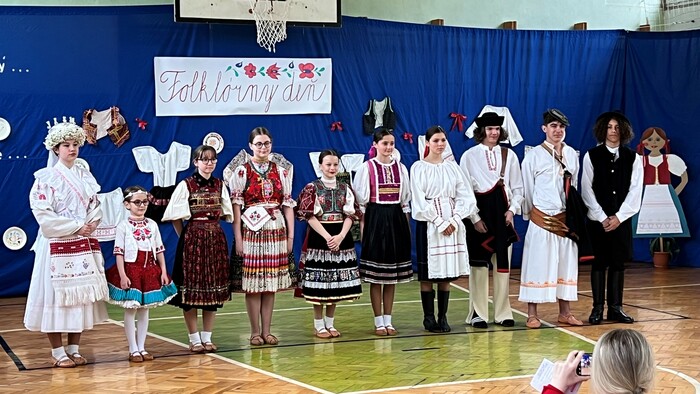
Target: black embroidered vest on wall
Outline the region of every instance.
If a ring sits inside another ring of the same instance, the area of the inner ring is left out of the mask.
[[[608,216],[613,215],[617,212],[628,194],[631,182],[632,169],[636,153],[627,147],[621,146],[618,151],[619,155],[618,159],[614,161],[614,154],[610,152],[603,143],[589,151],[589,156],[591,160],[594,170],[592,187],[597,201]]]
[[[382,119],[382,126],[392,131],[396,128],[396,115],[391,104],[391,100],[388,96],[381,100],[377,100],[371,99],[369,102],[367,111],[363,115],[363,130],[365,134],[370,135],[374,133],[377,118]]]

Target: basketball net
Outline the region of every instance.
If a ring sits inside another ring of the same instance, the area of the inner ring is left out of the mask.
[[[266,0],[249,0],[250,7],[250,11],[255,19],[257,31],[257,42],[261,47],[266,49],[270,52],[275,52],[275,45],[287,38],[286,29],[287,16],[291,0],[284,1]]]

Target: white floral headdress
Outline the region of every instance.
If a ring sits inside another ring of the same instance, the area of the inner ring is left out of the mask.
[[[47,121],[48,134],[45,139],[44,144],[47,150],[52,151],[54,147],[68,140],[75,140],[81,147],[84,143],[86,138],[85,130],[75,123],[75,119],[71,117],[67,120],[64,115],[63,121],[59,123],[55,117],[53,126],[50,121]]]

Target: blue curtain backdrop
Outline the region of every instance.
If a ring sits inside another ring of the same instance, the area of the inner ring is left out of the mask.
[[[417,159],[417,145],[400,138],[404,132],[413,133],[415,141],[432,123],[451,128],[450,112],[466,114],[468,126],[484,105],[508,106],[526,141],[514,148],[522,160],[524,145],[541,143],[541,113],[550,106],[563,110],[571,119],[566,142],[583,153],[594,145],[591,128],[598,113],[617,108],[627,112],[638,134],[649,125],[661,126],[671,135],[673,150],[687,161],[691,182],[681,195],[692,234],[698,233],[695,195],[700,185],[694,178],[698,164],[692,157],[696,135],[692,117],[700,111],[700,32],[666,33],[630,33],[622,31],[517,31],[473,29],[396,23],[344,17],[342,28],[288,28],[288,39],[277,45],[276,57],[327,57],[333,60],[333,109],[330,115],[191,117],[155,117],[153,63],[154,56],[245,57],[273,57],[256,44],[254,27],[246,25],[175,24],[172,6],[140,7],[0,7],[0,62],[5,65],[0,77],[0,115],[13,125],[11,136],[0,142],[1,232],[11,226],[20,226],[28,233],[29,243],[17,252],[0,245],[0,297],[27,293],[34,255],[29,249],[39,229],[29,209],[27,196],[33,180],[33,172],[45,166],[47,153],[43,146],[47,120],[66,115],[80,119],[85,109],[119,106],[131,128],[131,139],[119,149],[107,139],[81,149],[80,156],[87,160],[104,192],[135,184],[152,187],[153,177],[138,170],[130,149],[148,144],[165,153],[173,140],[196,147],[209,131],[218,131],[226,140],[215,175],[221,176],[224,165],[241,149],[246,147],[249,130],[263,124],[274,134],[274,149],[295,163],[294,194],[315,177],[307,152],[333,147],[342,153],[365,153],[372,140],[361,132],[361,118],[369,99],[390,96],[398,116],[397,146],[407,167]],[[700,242],[690,239],[681,241],[682,251],[677,264],[700,266],[692,257],[700,252]],[[474,143],[456,130],[447,134],[457,158]],[[172,263],[177,239],[170,225],[161,225],[168,264]],[[646,240],[636,243],[636,259],[649,261]],[[520,266],[522,242],[516,245],[512,265]],[[107,265],[112,264],[111,243],[103,243]],[[337,120],[344,124],[343,132],[331,132],[329,126]],[[149,121],[145,131],[137,128],[136,117]],[[303,239],[304,226],[298,225],[296,240]],[[518,219],[518,231],[524,236],[526,225]],[[178,181],[190,174],[190,170],[178,173]],[[231,226],[224,226],[231,241]]]

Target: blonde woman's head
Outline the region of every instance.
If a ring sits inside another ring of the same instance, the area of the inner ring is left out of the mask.
[[[653,387],[655,371],[655,362],[652,348],[646,338],[639,332],[631,329],[615,329],[603,334],[594,348],[591,378],[591,392],[601,394],[641,394],[650,393]]]

